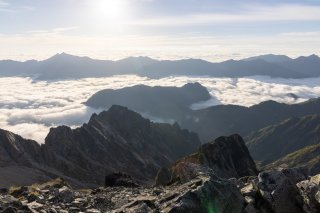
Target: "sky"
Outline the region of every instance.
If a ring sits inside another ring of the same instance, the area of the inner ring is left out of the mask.
[[[231,59],[238,59],[263,54],[284,54],[292,57],[315,54],[320,55],[320,0],[254,0],[223,0],[81,0],[0,0],[0,59],[26,60],[31,59],[42,60],[61,52],[101,59],[118,59],[130,56],[148,56],[159,59],[200,58],[211,61],[221,61]]]

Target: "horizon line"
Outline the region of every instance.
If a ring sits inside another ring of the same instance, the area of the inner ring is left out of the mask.
[[[127,59],[132,58],[148,58],[153,60],[162,61],[173,61],[194,60],[200,60],[212,63],[221,63],[229,61],[241,61],[257,57],[268,56],[283,56],[287,57],[291,60],[293,60],[297,59],[301,57],[305,57],[305,58],[314,56],[319,57],[319,55],[315,54],[316,53],[305,55],[301,55],[294,57],[290,57],[289,55],[283,54],[279,54],[269,53],[265,54],[253,55],[239,59],[230,58],[225,60],[217,61],[208,60],[203,58],[187,57],[183,58],[171,59],[164,59],[159,57],[155,57],[143,55],[131,56],[122,57],[118,59],[110,59],[104,58],[106,59],[99,58],[95,58],[87,55],[83,55],[71,54],[63,51],[52,55],[47,58],[43,59],[33,59],[21,60],[6,58],[0,59],[0,63],[2,61],[11,61],[25,63],[23,62],[35,61],[39,62],[48,60],[56,56],[63,55],[71,56],[81,58],[88,58],[92,60],[109,61],[116,62]]]

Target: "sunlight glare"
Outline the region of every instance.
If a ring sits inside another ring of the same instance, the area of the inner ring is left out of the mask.
[[[94,12],[95,12],[99,19],[100,19],[103,21],[111,21],[117,23],[123,21],[126,15],[126,1],[124,0],[96,0],[98,1],[94,1],[96,5],[95,6],[96,8]]]

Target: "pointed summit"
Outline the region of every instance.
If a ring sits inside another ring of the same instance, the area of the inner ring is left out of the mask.
[[[55,54],[55,55],[46,60],[47,61],[69,61],[81,59],[88,58],[86,57],[82,57],[73,55],[63,52],[61,53]]]

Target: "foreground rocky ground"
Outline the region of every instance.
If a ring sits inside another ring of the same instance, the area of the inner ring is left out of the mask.
[[[0,198],[0,212],[48,212],[52,213],[59,212],[142,212],[208,212],[221,213],[219,212],[232,213],[245,212],[249,213],[262,212],[297,213],[301,212],[314,213],[320,212],[320,174],[312,177],[306,177],[304,171],[299,169],[264,171],[257,176],[245,177],[238,179],[234,178],[228,179],[222,179],[214,175],[212,170],[201,168],[194,168],[191,172],[190,179],[183,182],[176,182],[166,186],[144,187],[129,183],[126,187],[118,185],[126,185],[124,181],[114,182],[114,186],[94,189],[78,190],[72,189],[65,181],[58,179],[43,184],[5,189],[1,189]]]

